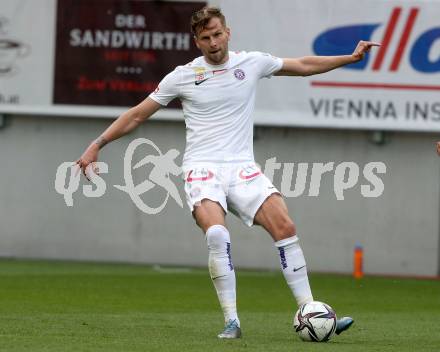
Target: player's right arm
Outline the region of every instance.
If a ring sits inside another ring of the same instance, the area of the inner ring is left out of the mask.
[[[160,109],[160,107],[165,106],[172,100],[180,96],[179,86],[181,75],[180,71],[177,67],[176,69],[164,77],[154,92],[139,104],[133,107],[124,113],[107,128],[102,135],[92,142],[82,155],[76,162],[81,168],[83,173],[87,178],[86,169],[89,165],[97,161],[100,149],[108,143],[121,137],[127,134],[138,127],[143,122]],[[97,170],[92,171],[97,172]]]
[[[437,150],[438,155],[440,156],[440,142],[439,140],[436,144]]]
[[[79,166],[84,174],[87,178],[86,169],[90,164],[96,162],[98,159],[99,150],[108,143],[117,139],[129,133],[160,109],[161,105],[157,102],[149,97],[148,97],[139,104],[131,108],[119,116],[96,140],[92,142],[76,162]]]

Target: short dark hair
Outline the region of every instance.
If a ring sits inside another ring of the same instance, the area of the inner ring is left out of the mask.
[[[225,17],[222,12],[220,8],[216,7],[205,6],[201,9],[197,11],[192,15],[190,25],[191,23],[191,31],[194,36],[197,36],[199,32],[203,30],[212,18],[216,17],[219,18],[223,26],[226,26],[226,22]]]

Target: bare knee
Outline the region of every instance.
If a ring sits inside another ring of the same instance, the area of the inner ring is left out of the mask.
[[[289,218],[281,220],[275,227],[274,232],[275,233],[272,233],[273,238],[277,241],[291,237],[295,235],[296,235],[296,227],[292,220]]]
[[[198,225],[202,230],[205,234],[208,228],[214,225],[221,225],[225,226],[225,213],[223,209],[219,203],[207,199],[203,199],[200,205],[195,206],[193,213],[197,226]]]

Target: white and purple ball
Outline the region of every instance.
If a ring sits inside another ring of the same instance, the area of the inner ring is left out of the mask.
[[[337,320],[335,311],[328,305],[322,302],[316,301],[312,301],[301,306],[296,313],[294,319],[294,329],[303,341],[321,342],[325,342],[329,340],[335,332]]]

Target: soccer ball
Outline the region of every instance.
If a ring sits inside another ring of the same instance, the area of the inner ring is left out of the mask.
[[[325,342],[329,340],[335,332],[337,319],[335,311],[327,304],[317,301],[312,301],[301,306],[296,313],[294,319],[294,329],[298,334],[302,340],[306,341],[321,342]]]

